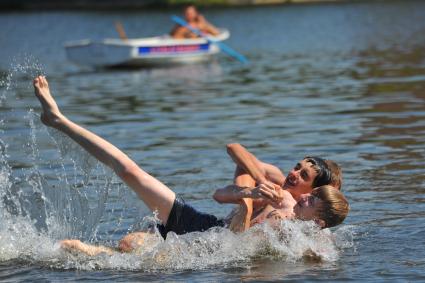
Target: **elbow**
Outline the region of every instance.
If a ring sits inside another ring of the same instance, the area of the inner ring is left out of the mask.
[[[227,152],[230,154],[232,152],[234,152],[237,147],[240,147],[240,144],[238,143],[230,143],[226,145]]]
[[[221,204],[222,203],[223,203],[220,197],[220,194],[218,189],[213,195],[213,199],[217,202]]]
[[[240,144],[238,143],[230,143],[226,145],[226,148],[229,150],[234,148],[238,146],[240,146]]]

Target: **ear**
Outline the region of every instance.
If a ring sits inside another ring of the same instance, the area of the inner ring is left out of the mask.
[[[326,222],[324,220],[320,219],[315,219],[314,221],[316,224],[322,228],[325,228],[326,226]]]

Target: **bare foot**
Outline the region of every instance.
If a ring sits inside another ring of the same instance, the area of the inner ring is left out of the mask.
[[[43,113],[41,115],[41,121],[46,125],[51,127],[55,127],[59,126],[60,122],[63,117],[53,97],[51,96],[47,80],[44,76],[39,76],[34,79],[33,83],[36,97],[38,98],[41,104],[43,109]]]

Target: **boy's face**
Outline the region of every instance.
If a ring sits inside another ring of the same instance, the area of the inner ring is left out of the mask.
[[[318,218],[318,211],[322,205],[323,201],[317,197],[311,194],[302,194],[299,199],[297,203],[294,207],[294,212],[297,218],[303,220],[317,220]]]
[[[303,160],[296,164],[296,165],[288,174],[286,178],[284,183],[283,188],[291,191],[291,193],[295,193],[299,195],[309,193],[311,193],[313,187],[313,182],[317,175],[317,173],[313,167],[313,164],[304,160]]]

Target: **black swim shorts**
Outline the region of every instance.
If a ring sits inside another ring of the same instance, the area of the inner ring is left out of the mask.
[[[158,225],[159,231],[164,239],[165,239],[168,232],[172,231],[178,234],[183,234],[191,232],[199,231],[200,232],[208,230],[209,228],[218,226],[223,227],[225,224],[223,220],[219,219],[213,215],[208,214],[199,212],[191,206],[185,203],[183,199],[176,197],[166,225]]]

